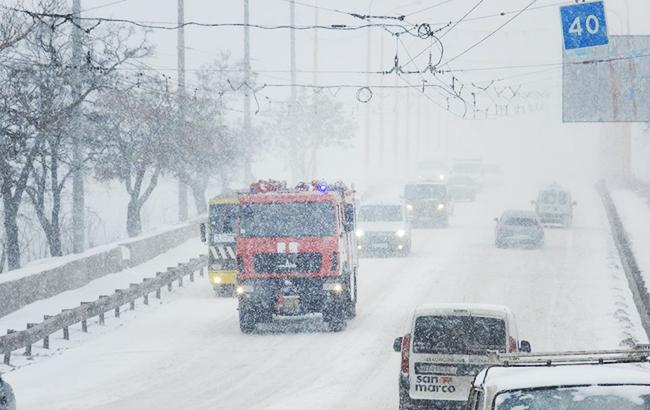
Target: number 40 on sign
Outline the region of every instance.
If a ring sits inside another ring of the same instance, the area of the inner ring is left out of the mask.
[[[564,42],[564,46],[566,50],[581,48],[598,46],[608,44],[608,37],[604,6],[603,0],[598,2],[583,3],[567,6],[560,7],[563,28]]]

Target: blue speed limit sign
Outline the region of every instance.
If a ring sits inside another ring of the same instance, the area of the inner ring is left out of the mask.
[[[564,42],[564,46],[566,50],[604,45],[608,44],[608,37],[604,6],[603,1],[584,3],[560,7],[563,28]]]

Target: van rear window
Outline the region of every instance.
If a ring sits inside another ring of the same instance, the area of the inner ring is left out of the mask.
[[[504,320],[495,318],[467,316],[421,316],[416,319],[414,332],[413,351],[417,353],[462,354],[484,354],[489,350],[506,352],[506,328]]]

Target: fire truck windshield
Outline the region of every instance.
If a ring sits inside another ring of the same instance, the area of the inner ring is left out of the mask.
[[[234,234],[236,227],[238,205],[234,204],[220,204],[210,206],[210,216],[209,216],[211,232],[214,234]]]
[[[312,236],[316,237],[333,236],[336,232],[336,222],[334,204],[330,202],[305,202],[301,203],[279,203],[247,204],[242,206],[240,234],[244,237],[299,237]]]

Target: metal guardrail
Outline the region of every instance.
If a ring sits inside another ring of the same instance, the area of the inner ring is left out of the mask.
[[[613,238],[631,291],[635,305],[640,316],[641,322],[647,336],[650,340],[650,294],[644,279],[639,268],[627,234],[605,181],[600,181],[597,185],[597,189],[605,208],[611,228]]]
[[[157,299],[161,298],[161,290],[166,287],[171,291],[174,282],[178,281],[178,286],[183,287],[183,278],[189,275],[190,282],[194,282],[194,274],[198,271],[200,276],[204,276],[203,269],[207,264],[207,256],[202,256],[176,266],[168,268],[166,272],[158,272],[155,278],[145,278],[142,283],[130,285],[129,289],[117,289],[111,296],[100,296],[95,302],[82,302],[80,306],[72,309],[65,309],[59,314],[52,316],[45,316],[42,323],[28,323],[24,331],[7,330],[7,335],[0,337],[0,352],[4,357],[4,364],[9,366],[12,352],[25,348],[24,356],[32,356],[32,345],[42,340],[44,349],[49,349],[50,336],[57,332],[62,331],[64,340],[69,340],[69,328],[79,322],[83,333],[88,331],[88,320],[94,317],[98,317],[100,326],[104,324],[105,314],[113,310],[115,317],[120,317],[120,307],[129,304],[130,310],[134,310],[136,301],[141,298],[146,306],[149,302],[149,296],[154,292]]]

